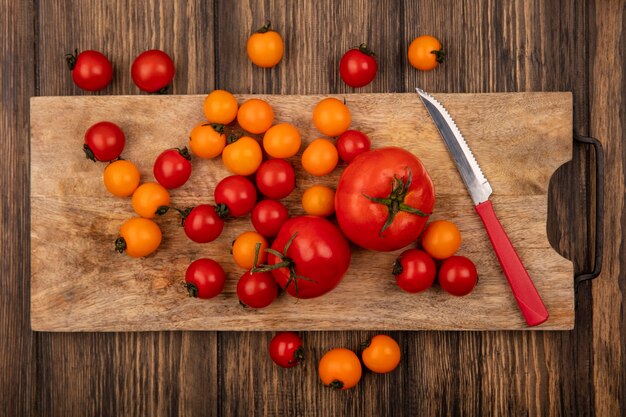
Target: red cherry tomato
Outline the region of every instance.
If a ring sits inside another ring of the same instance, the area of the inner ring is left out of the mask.
[[[241,217],[246,215],[251,212],[255,205],[257,200],[257,193],[253,184],[245,177],[238,175],[232,175],[221,180],[216,187],[214,191],[214,196],[216,204],[225,206],[229,215],[233,217]]]
[[[221,293],[224,287],[226,275],[222,267],[214,260],[205,258],[201,258],[194,261],[188,266],[185,277],[185,286],[188,291],[190,296],[205,299],[209,299],[214,297]]]
[[[392,273],[396,276],[396,283],[402,289],[410,293],[414,293],[422,291],[431,287],[434,281],[437,272],[435,263],[431,256],[422,250],[414,249],[410,249],[403,252],[396,260],[393,265],[393,269]]]
[[[354,130],[348,130],[342,134],[341,134],[337,142],[337,149],[340,157],[344,162],[349,163],[359,155],[370,150],[371,144],[370,139],[364,133]]]
[[[262,194],[268,198],[277,200],[286,197],[292,192],[295,187],[295,175],[293,167],[287,162],[281,159],[270,159],[262,164],[259,168],[256,174],[256,184]]]
[[[203,204],[192,208],[188,211],[183,211],[183,224],[186,235],[193,241],[199,243],[207,243],[213,241],[219,237],[223,230],[224,226],[223,213],[219,213],[213,205]]]
[[[444,261],[440,267],[438,277],[439,283],[442,289],[451,294],[457,296],[463,296],[469,294],[474,288],[478,279],[476,267],[472,261],[465,257],[461,256],[452,256]]]
[[[375,77],[378,67],[374,54],[365,44],[361,44],[358,48],[352,49],[346,52],[340,60],[339,69],[342,80],[351,87],[357,88],[365,86],[371,82]]]
[[[314,216],[300,216],[289,219],[281,228],[271,247],[280,257],[272,253],[268,254],[267,265],[275,268],[271,272],[278,284],[289,294],[298,298],[313,298],[323,295],[335,288],[341,281],[350,264],[351,254],[349,245],[342,233],[333,223],[320,217]]]
[[[269,347],[270,356],[276,364],[284,368],[291,368],[301,363],[304,358],[303,354],[302,339],[296,334],[292,332],[280,332],[275,335],[270,342]]]
[[[117,125],[108,121],[104,121],[92,125],[85,133],[83,149],[88,159],[106,162],[114,160],[119,157],[125,146],[125,135],[121,128]]]
[[[155,178],[161,185],[167,189],[177,188],[185,184],[189,178],[192,172],[191,157],[186,147],[179,149],[170,149],[165,151],[158,156],[154,164],[153,171]]]
[[[137,56],[134,61],[131,68],[131,75],[134,83],[142,90],[148,92],[156,92],[164,89],[171,84],[174,77],[175,71],[174,63],[168,54],[160,50],[148,50]]]
[[[66,54],[66,61],[72,73],[72,77],[75,84],[81,89],[91,91],[95,91],[103,89],[112,81],[113,71],[112,65],[108,58],[100,52],[91,50],[84,51],[80,53],[76,50],[74,54]]]
[[[288,220],[289,216],[287,209],[282,203],[272,200],[263,200],[256,205],[252,211],[251,220],[252,223],[257,232],[266,237],[275,237],[284,223]]]
[[[248,307],[255,308],[263,308],[268,306],[276,299],[278,292],[278,288],[271,274],[267,272],[252,273],[248,271],[241,276],[237,285],[237,294],[241,304]]]

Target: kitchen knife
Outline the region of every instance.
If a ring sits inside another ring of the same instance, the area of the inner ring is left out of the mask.
[[[457,126],[443,105],[426,92],[418,88],[417,92],[440,133],[451,155],[475,205],[475,209],[483,223],[503,271],[507,279],[522,313],[528,325],[533,326],[539,325],[548,319],[549,314],[529,275],[495,213],[489,197],[492,193],[492,189]]]

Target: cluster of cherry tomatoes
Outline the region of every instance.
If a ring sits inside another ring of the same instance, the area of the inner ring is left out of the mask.
[[[437,277],[442,289],[450,294],[457,296],[463,296],[469,294],[475,286],[478,279],[476,267],[472,261],[462,256],[454,256],[461,244],[461,233],[454,223],[443,220],[430,222],[422,234],[420,243],[423,250],[417,249],[408,249],[399,256],[394,263],[392,272],[395,276],[397,285],[402,289],[410,293],[417,293],[430,288]]]
[[[318,364],[318,371],[320,379],[326,386],[339,390],[347,390],[357,385],[362,376],[362,364],[371,371],[378,374],[388,373],[396,369],[401,359],[401,351],[397,342],[389,336],[380,334],[371,338],[361,346],[361,360],[354,351],[346,348],[334,348],[324,354]],[[303,341],[298,335],[292,332],[279,332],[271,340],[269,346],[270,357],[276,364],[284,368],[291,368],[301,363],[305,360],[304,354]]]

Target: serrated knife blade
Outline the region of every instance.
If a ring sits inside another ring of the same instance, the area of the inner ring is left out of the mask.
[[[535,326],[545,322],[549,316],[548,312],[528,273],[495,213],[493,206],[489,198],[492,193],[492,189],[463,136],[449,113],[439,101],[418,87],[416,90],[421,100],[434,122],[450,153],[475,205],[475,209],[482,221],[499,262],[512,290],[518,305],[528,325]]]

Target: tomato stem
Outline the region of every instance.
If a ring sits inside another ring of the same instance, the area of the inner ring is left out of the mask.
[[[395,275],[399,275],[403,272],[403,268],[401,264],[400,260],[399,258],[395,260],[392,267],[392,274]]]
[[[436,55],[436,61],[439,63],[443,63],[445,59],[445,55],[446,55],[442,47],[440,50],[432,50],[431,53]]]
[[[167,85],[154,92],[154,94],[161,95],[167,94],[170,86],[171,85]]]
[[[93,152],[87,144],[84,144],[83,146],[83,150],[85,154],[87,159],[91,160],[94,162],[96,162],[96,160],[95,156]]]
[[[266,23],[262,27],[257,30],[256,29],[256,33],[265,33],[272,30],[271,27],[271,21],[267,20],[266,19]]]
[[[211,126],[217,133],[222,134],[224,133],[225,126],[223,124],[213,123],[205,123],[201,125],[204,126]]]
[[[328,385],[329,387],[335,390],[339,390],[343,388],[344,384],[342,381],[335,379]]]
[[[78,51],[76,48],[74,54],[69,53],[65,55],[66,62],[68,66],[70,71],[74,69],[75,68],[78,56]]]
[[[122,237],[120,237],[116,239],[115,244],[115,250],[119,253],[123,253],[126,249],[127,245],[124,238]]]
[[[184,283],[183,285],[186,289],[188,292],[189,297],[192,297],[197,298],[198,296],[198,289],[196,285],[192,283]]]
[[[243,136],[243,133],[239,131],[235,132],[231,132],[227,137],[227,144],[231,144],[235,142]]]
[[[218,203],[215,207],[216,212],[221,219],[224,219],[228,217],[230,213],[230,211],[227,205],[223,203]]]
[[[186,159],[190,161],[191,161],[191,156],[186,146],[185,146],[181,148],[175,148],[179,153],[182,156]]]
[[[371,340],[373,339],[369,338],[368,339],[360,344],[360,349],[363,350],[364,350],[370,346],[371,342]]]
[[[164,215],[168,212],[170,207],[168,206],[159,206],[155,212],[155,215],[160,216]]]
[[[357,48],[359,51],[367,55],[371,56],[375,56],[374,52],[370,49],[368,48],[366,43],[361,43]]]
[[[298,364],[304,361],[304,350],[302,346],[300,346],[293,352],[294,359],[287,362],[290,364]]]
[[[412,171],[407,167],[407,175],[401,178],[394,175],[390,185],[391,191],[387,197],[374,197],[361,193],[364,197],[375,203],[381,204],[387,207],[388,211],[388,216],[383,226],[379,232],[379,236],[383,237],[384,232],[390,227],[397,213],[402,211],[423,217],[430,215],[418,209],[405,204],[404,201],[412,183]]]

